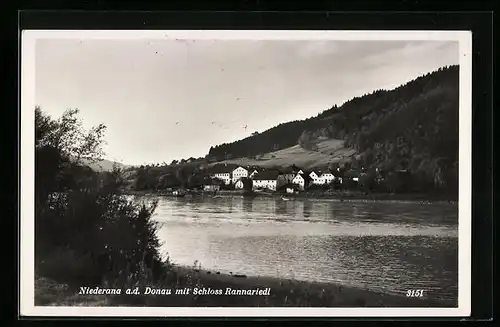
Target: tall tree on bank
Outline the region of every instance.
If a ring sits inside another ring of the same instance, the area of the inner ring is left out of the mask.
[[[112,284],[120,287],[144,276],[144,271],[159,273],[162,261],[158,252],[159,242],[156,235],[156,225],[151,219],[157,203],[141,204],[130,201],[119,192],[122,181],[120,170],[116,169],[112,172],[98,173],[89,168],[86,163],[100,160],[103,154],[102,148],[105,126],[99,125],[87,131],[83,129],[76,109],[68,110],[58,119],[53,119],[37,107],[35,111],[35,183],[36,201],[35,224],[35,249],[36,273],[45,276],[76,285],[99,285],[103,283]]]

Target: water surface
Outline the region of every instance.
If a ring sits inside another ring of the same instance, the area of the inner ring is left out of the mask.
[[[458,225],[457,204],[432,204],[382,202],[343,202],[327,200],[311,200],[305,199],[286,201],[270,198],[247,199],[239,198],[216,198],[207,197],[186,199],[160,198],[155,217],[162,225],[158,233],[163,244],[162,249],[174,263],[191,266],[196,261],[200,262],[203,268],[243,274],[292,278],[299,280],[333,282],[390,293],[405,293],[409,289],[423,289],[429,298],[457,301]]]

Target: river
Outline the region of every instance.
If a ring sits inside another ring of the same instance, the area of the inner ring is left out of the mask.
[[[159,202],[155,218],[161,225],[158,235],[163,244],[162,249],[174,263],[190,266],[196,261],[200,263],[202,268],[228,273],[280,277],[301,280],[339,283],[347,286],[366,288],[393,294],[405,294],[408,289],[423,289],[429,297],[446,301],[457,301],[458,291],[458,210],[456,204],[440,203],[433,204],[381,202],[346,202],[304,199],[287,201],[271,198],[244,199],[240,198],[174,198],[158,197]]]

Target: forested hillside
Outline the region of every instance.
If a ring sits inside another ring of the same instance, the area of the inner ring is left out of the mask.
[[[419,77],[393,90],[378,90],[372,93],[351,99],[339,107],[335,106],[310,119],[281,124],[260,134],[228,144],[212,147],[209,152],[209,158],[214,161],[220,161],[227,158],[252,157],[300,144],[304,148],[314,151],[316,139],[320,136],[345,140],[345,146],[356,149],[363,165],[368,167],[375,166],[390,171],[401,169],[410,169],[422,183],[437,184],[456,189],[458,164],[459,66],[449,66]]]
[[[369,96],[370,101],[363,101],[363,98],[356,99],[350,106],[343,105],[340,113],[329,118],[334,122],[328,126],[335,126],[330,135],[346,139],[346,146],[353,147],[362,153],[363,163],[368,166],[375,165],[387,170],[409,169],[415,174],[421,174],[421,180],[438,184],[445,184],[450,187],[455,188],[452,184],[457,182],[459,134],[459,70],[457,65],[421,77],[390,92],[377,92]]]

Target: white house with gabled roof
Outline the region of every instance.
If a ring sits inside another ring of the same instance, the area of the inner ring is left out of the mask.
[[[252,179],[258,174],[258,170],[257,169],[253,169],[249,175],[248,177],[251,179]]]
[[[247,177],[248,177],[248,170],[240,166],[239,166],[233,170],[232,173],[232,183],[235,184],[236,182],[242,178]]]
[[[324,181],[323,184],[331,184],[335,179],[336,178],[332,173],[328,172],[329,173],[323,173],[320,177],[320,179]]]
[[[313,184],[320,185],[323,183],[321,182],[319,173],[314,172],[316,171],[311,171],[313,172],[310,172],[309,176],[311,179]]]
[[[297,185],[301,191],[302,190],[303,190],[308,186],[311,179],[308,174],[297,174],[295,178],[293,179],[292,183]]]

